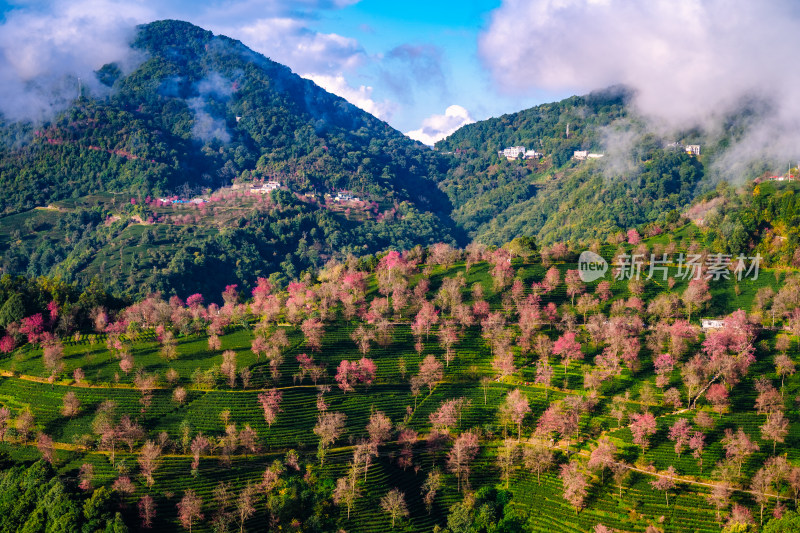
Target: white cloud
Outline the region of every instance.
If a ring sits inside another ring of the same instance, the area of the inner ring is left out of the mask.
[[[321,33],[307,28],[302,20],[284,17],[262,19],[236,27],[211,27],[215,31],[238,39],[248,46],[273,60],[286,65],[296,72],[309,72],[332,75],[344,71],[351,71],[363,63],[366,56],[358,41],[333,33]]]
[[[784,144],[800,147],[800,138],[795,127],[800,119],[800,92],[795,89],[800,81],[800,71],[795,68],[797,56],[796,31],[800,18],[797,2],[790,0],[755,2],[748,0],[649,0],[645,2],[622,0],[506,0],[492,15],[490,25],[480,38],[479,52],[484,63],[502,87],[511,92],[529,92],[536,89],[586,91],[620,83],[636,89],[635,103],[639,111],[670,128],[696,126],[713,128],[720,116],[738,107],[745,98],[756,98],[768,103],[773,113],[769,121],[754,125],[764,131],[748,142],[750,147],[780,157],[790,156],[767,139],[790,135],[792,140]]]
[[[433,145],[438,141],[448,136],[464,125],[476,122],[471,116],[467,109],[459,105],[451,105],[445,111],[443,115],[435,114],[423,120],[421,128],[405,133],[408,137],[421,142],[427,145]]]
[[[302,76],[309,79],[327,91],[337,95],[345,99],[354,105],[366,111],[383,120],[388,121],[396,110],[396,104],[386,100],[380,102],[375,101],[372,96],[373,87],[361,85],[357,88],[350,86],[345,78],[341,75],[305,74]]]
[[[0,78],[4,86],[0,94],[0,112],[10,119],[32,118],[39,119],[48,117],[53,111],[63,107],[77,95],[77,78],[81,77],[84,88],[97,88],[93,71],[107,63],[115,61],[130,64],[137,59],[128,45],[135,24],[151,17],[151,11],[141,4],[103,0],[55,1],[45,13],[29,9],[10,11],[0,27]]]

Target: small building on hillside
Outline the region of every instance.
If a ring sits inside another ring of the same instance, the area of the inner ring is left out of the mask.
[[[544,154],[536,151],[537,150],[526,150],[524,154],[524,159],[538,159],[542,158]]]
[[[720,329],[724,327],[724,319],[702,319],[701,324],[703,330]]]
[[[251,187],[250,192],[256,194],[267,194],[281,187],[281,183],[279,181],[271,180],[266,182],[262,185],[258,187],[254,186]]]
[[[359,198],[345,191],[339,191],[334,199],[337,202],[354,202],[359,201]]]
[[[588,155],[588,151],[582,150],[578,151],[574,151],[573,158],[580,161],[585,160],[587,159]]]
[[[523,146],[513,146],[498,152],[498,156],[505,157],[509,160],[514,160],[520,157],[525,155],[527,149]]]
[[[699,156],[700,154],[700,145],[685,145],[685,150],[687,154],[695,156]]]

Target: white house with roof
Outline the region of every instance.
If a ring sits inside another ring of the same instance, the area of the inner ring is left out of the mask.
[[[256,194],[267,194],[281,187],[281,183],[279,181],[271,180],[264,183],[261,187],[251,186],[250,192]]]
[[[699,156],[700,154],[700,145],[686,145],[685,148],[686,153],[690,155]]]
[[[703,330],[716,329],[720,329],[724,327],[724,319],[702,319],[701,324]]]
[[[352,202],[359,201],[359,198],[346,191],[339,191],[334,199],[337,202]]]
[[[524,157],[527,149],[523,146],[513,146],[498,152],[499,157],[505,157],[509,160],[516,159],[520,157]]]

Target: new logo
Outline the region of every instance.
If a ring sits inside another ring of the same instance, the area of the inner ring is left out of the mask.
[[[608,269],[608,263],[603,257],[591,251],[583,251],[579,257],[578,266],[579,276],[583,282],[590,282],[604,277]]]

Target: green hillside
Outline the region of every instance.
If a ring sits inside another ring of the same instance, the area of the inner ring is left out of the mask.
[[[381,121],[235,41],[180,21],[159,21],[140,27],[132,46],[143,59],[136,69],[124,75],[116,64],[98,70],[98,78],[110,88],[106,97],[85,95],[47,124],[5,124],[3,138],[28,140],[4,144],[0,151],[0,249],[3,271],[30,275],[51,274],[86,284],[95,276],[119,292],[181,291],[186,277],[205,280],[208,291],[220,292],[233,270],[241,284],[252,284],[258,276],[281,272],[292,279],[307,269],[320,266],[332,253],[372,253],[392,246],[404,248],[441,241],[457,242],[460,233],[449,218],[450,203],[433,179],[446,168],[446,159],[410,140]],[[246,196],[251,183],[278,180],[285,189],[271,202],[233,201],[205,208],[200,221],[184,217],[165,220],[167,209],[153,210],[150,201],[161,197],[206,198],[221,188],[241,183]],[[155,233],[148,248],[155,255],[134,260],[116,253],[148,231]],[[342,190],[358,198],[345,206],[332,200]],[[49,206],[58,208],[46,214],[33,209]]]
[[[579,96],[465,126],[435,146],[438,151],[451,153],[452,167],[440,184],[454,204],[453,218],[474,238],[486,243],[500,245],[520,235],[532,236],[545,243],[597,239],[604,240],[615,232],[656,222],[665,223],[672,210],[683,210],[704,186],[704,160],[687,155],[683,150],[667,147],[674,140],[657,137],[628,107],[629,93],[620,87]],[[543,154],[542,158],[509,160],[496,154],[507,147],[520,145]],[[716,146],[711,146],[695,132],[683,132],[678,139],[686,143],[703,142],[703,151],[713,151]],[[572,158],[575,151],[603,154],[603,158],[580,161]]]
[[[573,279],[575,250],[566,250],[562,258],[523,257],[474,247],[467,253],[441,246],[329,266],[312,279],[278,290],[262,280],[249,300],[229,287],[222,309],[194,297],[185,301],[154,296],[124,307],[99,293],[80,295],[64,285],[2,282],[4,303],[20,298],[18,314],[3,303],[0,316],[9,316],[0,364],[0,426],[8,462],[26,465],[44,455],[77,502],[104,488],[101,519],[111,521],[118,510],[130,529],[140,527],[139,501],[152,498],[155,528],[181,528],[178,505],[190,489],[203,500],[192,531],[277,529],[297,531],[387,531],[392,522],[381,501],[393,488],[402,492],[408,515],[399,514],[394,528],[401,531],[588,531],[598,524],[624,531],[719,531],[722,524],[759,522],[762,503],[766,522],[779,501],[793,509],[793,477],[799,467],[796,401],[800,378],[776,364],[797,359],[795,329],[798,274],[764,270],[737,281],[735,272],[696,290],[672,262],[665,273],[673,281],[616,279],[612,273],[586,284]],[[687,253],[686,227],[636,245],[606,246],[598,250],[611,263],[616,253]],[[705,439],[699,455],[693,455],[687,441],[677,450],[671,428],[681,419]],[[344,430],[323,446],[315,428],[327,413],[344,413]],[[475,435],[478,448],[466,461],[469,474],[455,468],[454,451],[463,436]],[[757,449],[736,452],[726,433],[741,428]],[[575,470],[586,494],[569,496],[564,468]],[[550,450],[554,461],[537,474],[531,450]],[[726,317],[723,330],[700,330],[698,317]],[[520,419],[504,408],[512,394],[525,399]],[[762,428],[775,416],[787,424],[774,438]],[[261,395],[279,393],[278,409],[268,416]],[[441,472],[441,484],[426,504],[427,478]],[[29,474],[15,470],[13,476],[52,476],[39,462]],[[638,420],[652,415],[652,429],[637,437]],[[560,345],[573,336],[579,351],[567,357]],[[71,324],[61,318],[77,310],[90,316]],[[666,477],[675,481],[666,493],[653,483]],[[349,374],[341,369],[360,360],[361,370]],[[766,472],[771,477],[766,489],[755,483]],[[725,486],[723,497],[711,496],[714,486]],[[253,510],[237,515],[247,497]],[[575,421],[567,430],[560,425],[561,418]],[[391,421],[378,428],[379,413]],[[348,510],[347,486],[355,490]],[[610,445],[609,457],[594,451]],[[433,360],[438,371],[424,373]],[[700,390],[707,382],[720,388]],[[553,372],[542,380],[542,367]],[[662,353],[672,354],[665,367]]]

